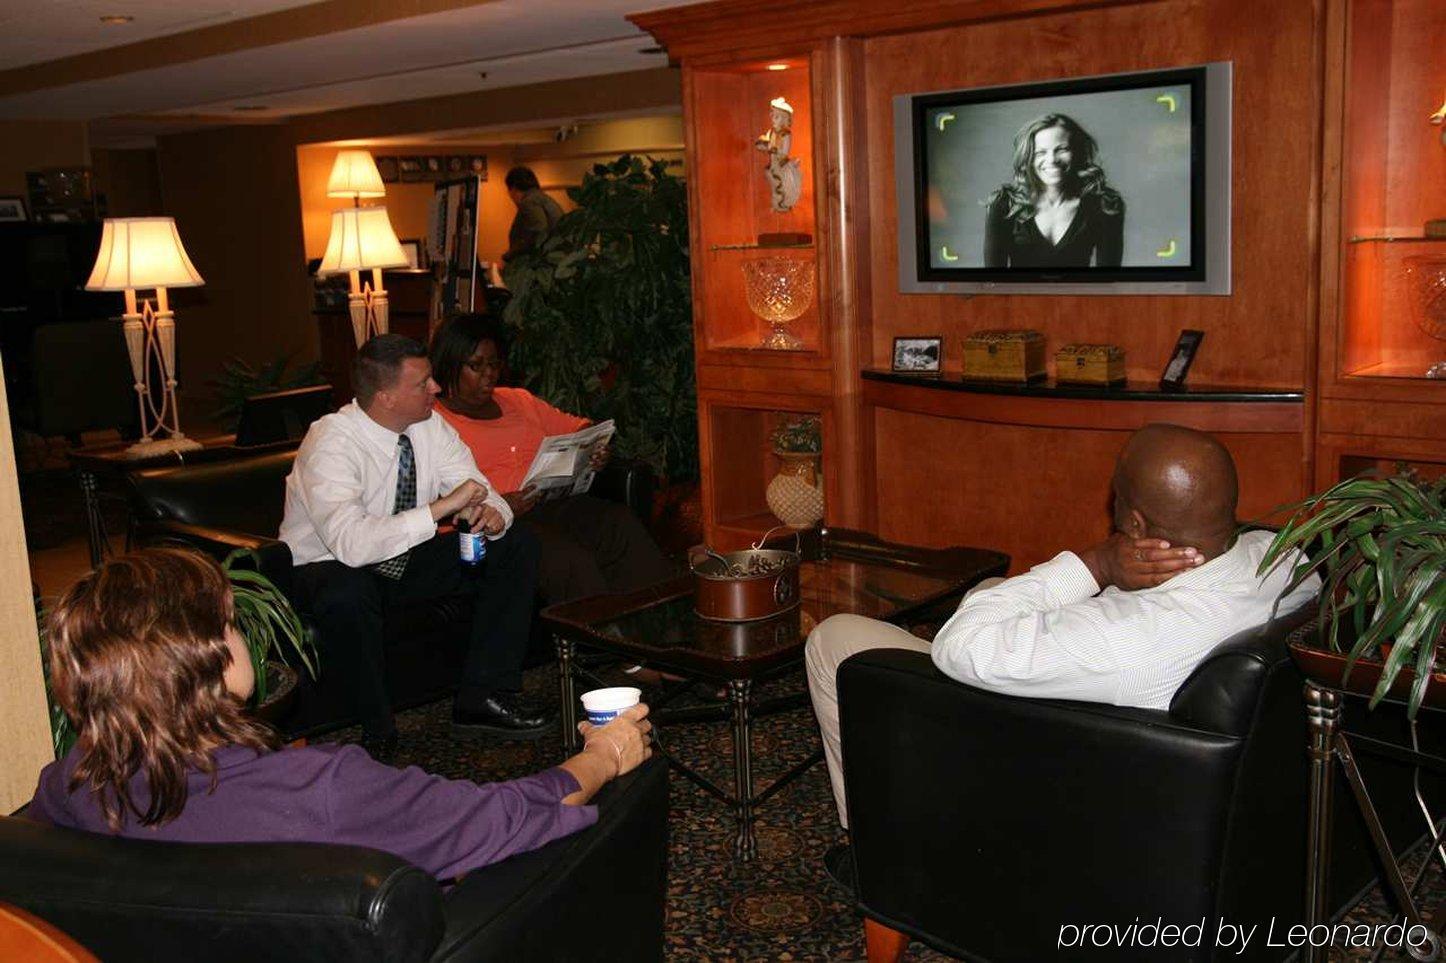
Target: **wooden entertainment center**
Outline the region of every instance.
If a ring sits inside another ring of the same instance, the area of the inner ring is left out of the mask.
[[[987,545],[1011,553],[1017,570],[1108,533],[1108,483],[1114,458],[1128,431],[1155,420],[1211,430],[1231,449],[1242,471],[1242,518],[1265,518],[1280,505],[1363,468],[1408,461],[1428,472],[1446,469],[1446,382],[1423,377],[1446,350],[1413,324],[1400,275],[1402,254],[1446,249],[1421,235],[1425,220],[1446,216],[1446,147],[1425,120],[1446,87],[1446,5],[1432,0],[1357,0],[1268,4],[1247,0],[949,0],[893,5],[847,0],[806,3],[727,0],[634,16],[683,68],[705,526],[710,543],[732,548],[776,525],[763,493],[778,464],[767,437],[782,417],[806,412],[822,419],[826,521],[906,543]],[[898,291],[892,97],[903,94],[1213,63],[1233,63],[1233,293],[1227,296],[922,295]],[[1123,346],[1130,382],[1125,391],[993,388],[959,383],[959,345],[969,333],[992,327],[1042,330],[1049,355],[1069,341]],[[792,325],[804,348],[781,352],[754,347],[766,328],[745,304],[740,264],[763,255],[813,258],[818,269],[815,307]],[[779,95],[794,107],[792,155],[803,158],[804,197],[785,215],[772,211],[762,156],[752,147]],[[944,374],[932,380],[889,373],[894,336],[943,335]],[[1155,386],[1182,327],[1207,333],[1184,394],[1162,394]],[[771,233],[808,234],[809,245],[759,252],[756,237]]]

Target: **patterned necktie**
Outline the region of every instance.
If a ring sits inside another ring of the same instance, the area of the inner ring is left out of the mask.
[[[398,472],[396,492],[392,514],[398,514],[416,507],[417,490],[415,461],[412,444],[408,436],[401,434],[398,439]],[[372,567],[379,574],[390,579],[399,580],[405,570],[410,554],[410,550],[376,564]]]

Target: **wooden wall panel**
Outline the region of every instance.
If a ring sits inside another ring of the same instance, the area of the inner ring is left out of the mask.
[[[1156,3],[1052,14],[869,39],[867,45],[873,232],[873,364],[886,364],[893,336],[901,334],[944,334],[946,367],[958,371],[958,340],[970,331],[992,327],[1029,327],[1045,331],[1051,349],[1069,341],[1110,342],[1126,347],[1130,378],[1157,379],[1181,327],[1201,328],[1208,334],[1190,377],[1200,382],[1298,388],[1305,384],[1316,245],[1313,184],[1319,101],[1313,3],[1262,4],[1253,0],[1168,0]],[[1233,211],[1234,294],[1229,297],[1087,297],[902,295],[898,292],[891,97],[899,94],[1198,64],[1232,60],[1235,66]]]
[[[1130,433],[1126,431],[1007,425],[937,417],[875,408],[879,533],[883,538],[928,546],[966,544],[1002,550],[1012,555],[1012,573],[1022,571],[1064,549],[1083,548],[1106,537],[1110,529],[1110,481],[1116,456]],[[1240,519],[1262,518],[1298,496],[1304,442],[1299,435],[1217,433],[1231,452],[1241,473]]]

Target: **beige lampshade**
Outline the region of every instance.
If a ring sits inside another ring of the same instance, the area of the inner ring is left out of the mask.
[[[361,149],[340,150],[335,158],[328,184],[327,192],[329,197],[362,198],[384,197],[386,192],[377,167],[370,153]]]
[[[205,283],[185,252],[173,218],[167,217],[107,218],[103,223],[101,243],[93,270],[85,286],[87,290],[102,291],[198,286]]]
[[[392,228],[385,207],[373,206],[333,211],[330,237],[326,250],[317,272],[318,276],[375,268],[408,267],[409,262]]]

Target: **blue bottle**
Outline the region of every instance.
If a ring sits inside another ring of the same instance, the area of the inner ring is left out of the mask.
[[[464,569],[477,570],[486,558],[487,546],[486,538],[482,532],[474,532],[470,530],[470,525],[466,520],[458,518],[455,524],[459,537],[460,560]]]

